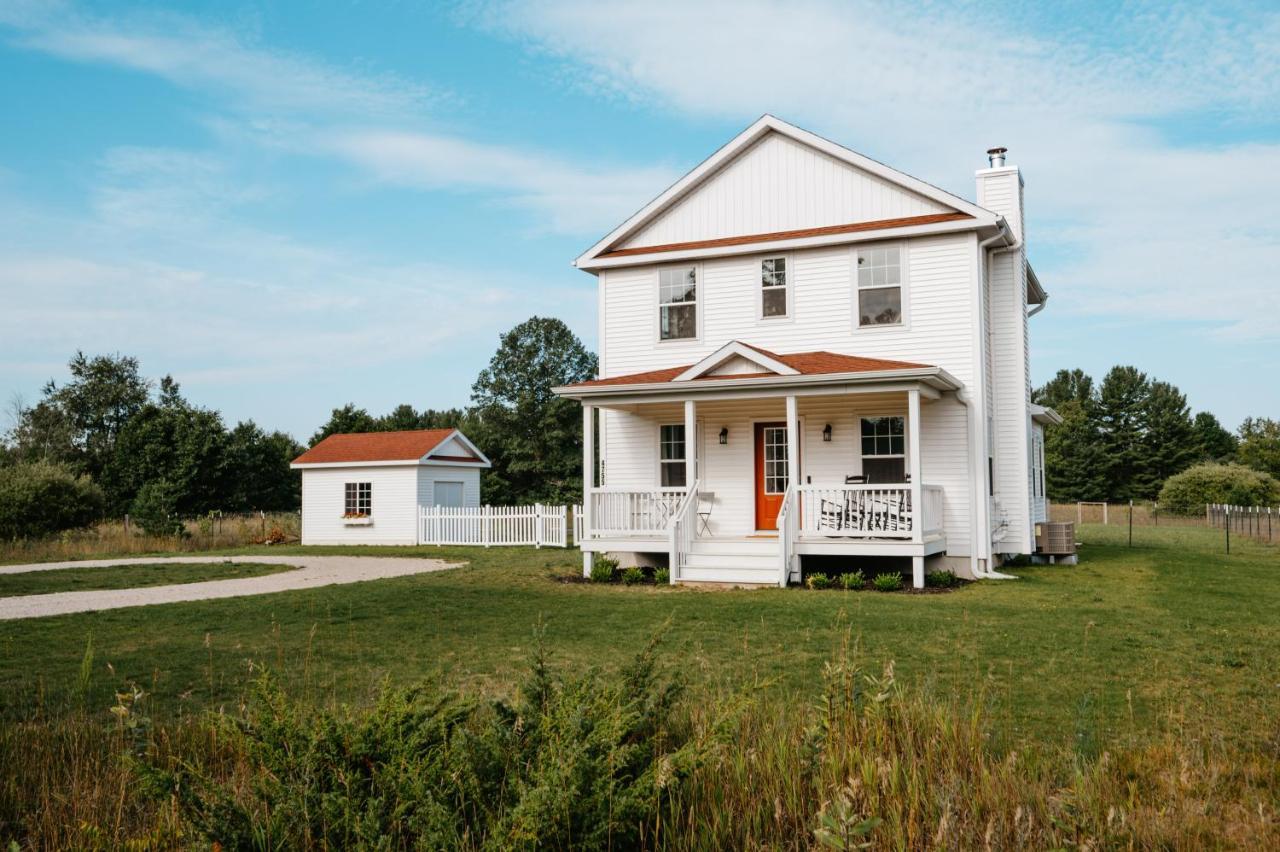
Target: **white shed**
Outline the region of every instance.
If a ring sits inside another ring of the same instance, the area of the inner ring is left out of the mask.
[[[488,458],[457,429],[421,430],[330,435],[293,461],[291,467],[302,472],[301,538],[304,545],[368,544],[409,545],[419,543],[419,507],[438,505],[474,507],[480,505],[480,469],[491,467]]]

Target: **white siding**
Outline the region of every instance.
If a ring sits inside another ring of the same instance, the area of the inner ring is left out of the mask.
[[[432,456],[474,456],[471,450],[464,445],[456,438],[449,438],[436,447],[431,453]]]
[[[378,467],[302,469],[302,541],[303,545],[324,544],[415,544],[417,537],[417,466]],[[346,526],[343,522],[345,492],[344,485],[348,482],[372,482],[372,526]]]
[[[771,132],[619,247],[636,247],[949,212],[953,209],[843,162],[788,137]]]
[[[480,470],[473,467],[456,467],[441,465],[425,465],[418,468],[417,479],[417,504],[424,506],[435,506],[434,485],[435,481],[461,482],[463,486],[463,507],[473,507],[481,505],[480,482]]]

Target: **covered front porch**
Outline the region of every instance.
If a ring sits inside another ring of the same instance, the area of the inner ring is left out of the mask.
[[[923,586],[924,557],[946,551],[944,486],[929,481],[923,466],[923,408],[941,398],[939,389],[918,381],[894,387],[845,387],[810,393],[754,394],[692,393],[681,399],[610,399],[584,403],[584,501],[581,546],[587,555],[597,552],[667,553],[672,583],[700,581],[785,584],[799,581],[801,555],[891,556],[912,558],[914,585]]]

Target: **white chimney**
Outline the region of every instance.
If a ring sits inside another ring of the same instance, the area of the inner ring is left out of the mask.
[[[987,154],[991,168],[1002,168],[1005,164],[1005,155],[1008,149],[1004,147],[995,147],[987,150]]]

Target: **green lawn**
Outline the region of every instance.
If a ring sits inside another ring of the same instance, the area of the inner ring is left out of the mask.
[[[1179,720],[1250,740],[1275,734],[1258,721],[1280,716],[1280,549],[1237,540],[1225,557],[1217,532],[1202,529],[1142,528],[1135,537],[1142,547],[1126,548],[1123,528],[1084,527],[1081,565],[1014,569],[1020,580],[976,583],[953,593],[922,595],[788,589],[722,592],[564,583],[557,580],[580,573],[580,555],[567,550],[344,548],[327,551],[439,556],[470,563],[461,570],[251,598],[170,605],[0,623],[0,715],[10,718],[57,712],[77,690],[78,671],[91,636],[94,657],[90,705],[110,706],[112,690],[132,680],[153,694],[152,712],[159,716],[233,703],[260,664],[278,671],[291,689],[315,701],[365,701],[383,679],[404,682],[444,671],[491,690],[505,691],[527,656],[536,624],[541,620],[555,660],[565,667],[615,666],[665,625],[665,651],[693,685],[721,691],[759,682],[797,702],[810,702],[824,662],[848,630],[872,662],[894,661],[899,679],[946,697],[986,696],[1004,736],[1060,742],[1141,738],[1159,721]],[[249,552],[292,553],[298,550],[274,547]]]
[[[294,566],[259,563],[222,562],[218,563],[188,564],[162,563],[46,570],[0,575],[0,597],[30,595],[61,592],[120,589],[199,582],[213,580],[248,578],[292,570]]]

